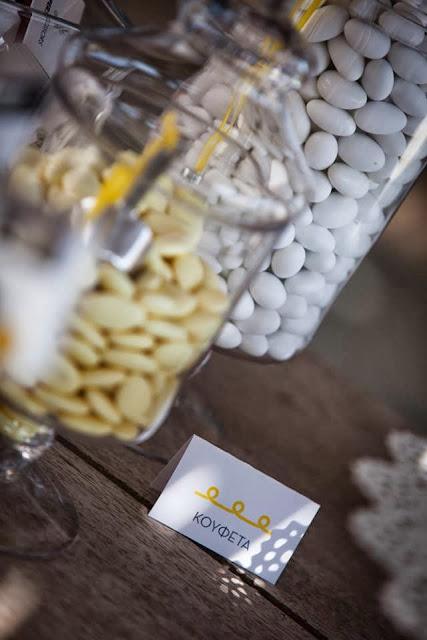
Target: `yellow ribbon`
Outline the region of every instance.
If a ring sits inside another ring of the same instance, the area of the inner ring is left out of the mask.
[[[248,93],[243,94],[238,90],[231,99],[224,116],[218,128],[208,139],[197,160],[193,170],[197,173],[201,173],[206,167],[210,158],[225,135],[229,133],[235,125],[248,99]],[[280,50],[281,46],[280,42],[267,36],[263,41],[261,49],[262,55],[271,55]],[[266,64],[260,62],[252,68],[258,78],[261,78],[266,69]]]
[[[96,201],[91,209],[87,214],[86,219],[92,220],[99,216],[106,208],[113,205],[128,194],[137,178],[145,171],[150,161],[163,151],[173,151],[177,146],[179,141],[180,135],[176,120],[176,115],[172,110],[163,115],[161,122],[160,135],[147,143],[143,151],[133,164],[126,164],[122,162],[116,162],[111,168],[107,179],[100,188],[97,195]]]
[[[225,134],[226,136],[234,126],[248,99],[248,94],[243,95],[239,94],[236,98],[235,94],[229,104],[225,114],[218,128],[208,139],[197,160],[193,170],[197,173],[201,173],[206,167],[210,158]],[[325,0],[313,0],[309,3],[307,8],[298,15],[308,0],[297,0],[293,8],[290,13],[290,18],[295,19],[299,15],[295,25],[297,30],[302,30],[315,11],[324,4]],[[281,42],[268,36],[264,40],[261,47],[261,51],[262,55],[272,55],[278,52],[282,47]],[[259,63],[252,68],[260,78],[269,67],[265,63]],[[234,110],[234,114],[229,123],[228,121]]]
[[[294,21],[296,29],[300,31],[304,28],[308,21],[316,10],[324,4],[325,0],[312,0],[308,5],[306,9],[302,9],[307,2],[307,0],[298,0],[293,7],[290,13],[290,18]]]

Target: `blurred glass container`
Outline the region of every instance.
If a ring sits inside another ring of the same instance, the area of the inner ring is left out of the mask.
[[[64,326],[71,324],[70,311],[82,289],[94,274],[96,255],[111,260],[123,257],[119,251],[137,248],[140,253],[147,243],[147,227],[140,221],[105,218],[102,227],[92,232],[91,242],[82,247],[82,233],[73,222],[70,207],[85,195],[96,194],[100,184],[96,177],[108,163],[100,151],[83,136],[79,136],[76,127],[50,93],[48,71],[25,39],[31,26],[33,33],[42,34],[53,62],[59,53],[48,34],[59,35],[61,40],[78,31],[77,25],[12,2],[2,1],[0,5],[2,32],[0,46],[0,121],[2,144],[0,155],[0,190],[2,197],[0,212],[0,338],[2,403],[0,409],[0,553],[36,558],[50,557],[74,542],[78,528],[78,518],[73,503],[61,487],[33,465],[52,443],[58,408],[47,402],[44,407],[27,392],[33,378],[51,372],[55,385],[63,385],[77,369],[67,366],[52,373],[52,364]],[[88,324],[75,318],[79,331],[102,342],[103,338]],[[73,345],[81,358],[91,354],[77,339]],[[69,182],[68,203],[59,187],[67,173]],[[68,153],[62,150],[72,141],[80,145]],[[84,181],[82,174],[73,172],[84,166],[87,172]],[[39,161],[49,153],[49,161],[41,167]],[[143,232],[142,246],[137,232]],[[62,402],[71,398],[64,394]]]
[[[0,63],[1,93],[0,121],[2,142],[0,157],[0,189],[2,196],[0,214],[1,240],[0,258],[2,262],[0,310],[2,370],[9,359],[24,357],[24,370],[36,364],[32,357],[40,348],[40,344],[35,342],[30,350],[25,348],[25,335],[33,335],[36,341],[44,327],[38,326],[32,296],[32,285],[49,280],[51,285],[60,273],[67,251],[65,240],[70,236],[64,225],[58,245],[55,239],[55,223],[44,219],[38,230],[34,229],[35,219],[27,226],[27,215],[31,207],[8,193],[7,174],[20,148],[31,141],[37,141],[40,131],[35,113],[43,98],[48,82],[47,73],[38,59],[23,41],[30,21],[42,31],[49,19],[51,29],[58,29],[62,35],[74,33],[79,29],[77,25],[35,13],[26,7],[9,2],[0,2],[1,37],[0,42]],[[42,422],[27,421],[23,415],[12,410],[5,399],[0,411],[0,552],[37,558],[48,557],[69,545],[77,535],[78,519],[73,505],[63,490],[30,465],[43,454],[53,441],[53,429]],[[26,276],[21,283],[24,292],[20,296],[18,282],[21,275]],[[54,301],[53,292],[45,289],[49,303]],[[55,314],[46,313],[45,318],[56,321]],[[39,210],[32,210],[40,222]],[[14,341],[12,350],[10,338]]]
[[[3,30],[0,46],[0,123],[2,138],[0,157],[0,190],[2,197],[0,212],[0,342],[1,368],[0,391],[2,398],[0,410],[0,553],[36,558],[51,557],[72,543],[77,534],[78,518],[73,503],[61,487],[33,465],[52,444],[55,429],[60,426],[60,411],[77,411],[78,416],[85,417],[89,410],[82,410],[81,399],[72,396],[85,364],[92,376],[90,387],[93,402],[106,406],[99,388],[116,386],[127,377],[123,372],[96,371],[97,348],[106,350],[107,340],[103,332],[70,311],[77,297],[96,281],[96,261],[102,260],[105,279],[114,287],[129,287],[122,296],[127,297],[133,286],[122,272],[134,265],[150,245],[152,232],[144,223],[127,215],[125,209],[104,215],[100,225],[93,224],[82,233],[80,201],[90,196],[94,198],[100,189],[103,169],[112,163],[74,124],[50,91],[48,71],[25,40],[28,29],[44,35],[44,42],[51,43],[48,33],[60,34],[61,40],[78,31],[77,25],[11,2],[1,1],[0,12]],[[147,166],[143,177],[138,182],[138,193],[141,198],[153,179],[162,172],[170,158],[166,152]],[[33,394],[34,383],[48,376],[50,382],[40,388],[49,394],[44,401]],[[84,431],[100,435],[112,431],[95,420]],[[124,424],[124,438],[133,437],[135,430]],[[58,50],[47,45],[54,61]],[[74,359],[57,353],[73,351]],[[144,313],[138,309],[138,321]]]
[[[2,382],[2,391],[31,418],[41,414],[44,424],[62,424],[93,435],[114,435],[127,440],[144,440],[158,428],[167,413],[184,376],[202,359],[279,233],[306,204],[299,189],[268,189],[264,166],[285,153],[301,168],[301,190],[306,176],[302,155],[276,94],[269,90],[268,74],[274,75],[271,61],[253,52],[249,64],[243,52],[231,62],[225,54],[202,57],[178,34],[145,29],[141,32],[104,31],[74,38],[66,49],[63,66],[55,79],[56,91],[79,127],[72,125],[58,104],[51,105],[34,137],[38,144],[24,150],[11,170],[10,183],[16,191],[47,211],[68,211],[77,226],[89,216],[92,223],[83,225],[83,236],[91,241],[123,240],[123,225],[141,219],[153,234],[143,263],[123,266],[109,245],[102,255],[111,263],[85,273],[84,294],[53,370],[36,380],[11,376]],[[187,103],[213,68],[223,76],[224,100],[229,101],[229,117],[221,122],[205,108],[195,109]],[[225,281],[216,275],[227,265],[231,268],[250,263],[228,296]],[[220,260],[214,256],[219,238],[224,245]],[[155,187],[146,192],[160,173]]]
[[[306,165],[276,91],[277,77],[272,60],[237,46],[234,58],[212,49],[204,56],[179,34],[147,29],[135,32],[103,31],[73,38],[65,50],[63,65],[54,81],[59,101],[50,96],[39,112],[30,114],[19,141],[4,148],[2,162],[4,201],[14,198],[21,208],[40,213],[40,220],[66,221],[89,250],[89,258],[78,262],[74,276],[83,292],[76,310],[70,317],[67,331],[49,336],[59,350],[43,372],[29,370],[11,356],[18,345],[26,355],[16,329],[28,326],[19,336],[30,340],[36,327],[38,345],[49,340],[41,315],[53,311],[43,300],[57,290],[36,289],[26,298],[10,285],[20,264],[11,262],[10,277],[0,282],[0,311],[21,310],[20,323],[3,326],[3,372],[0,389],[4,403],[1,425],[1,473],[13,495],[3,513],[5,538],[0,539],[0,551],[43,557],[63,548],[75,536],[76,518],[71,506],[61,510],[61,496],[37,478],[38,494],[46,496],[46,514],[59,507],[52,520],[63,535],[54,542],[44,529],[29,527],[25,535],[17,537],[13,506],[24,483],[19,483],[20,471],[41,454],[51,442],[53,430],[65,426],[90,435],[141,441],[151,436],[165,418],[186,375],[203,359],[255,272],[285,226],[305,207]],[[221,73],[228,116],[220,120],[207,108],[193,109],[192,96],[210,72]],[[279,181],[270,189],[265,166],[286,153],[300,179],[296,189]],[[51,255],[45,224],[17,230],[17,238],[27,248],[37,246],[38,267]],[[230,292],[218,272],[244,263],[248,265]],[[5,60],[23,49],[17,37],[5,44],[0,56]],[[60,293],[67,293],[70,283],[64,275]],[[67,28],[49,16],[49,27]],[[21,79],[29,78],[30,65],[25,64]],[[219,238],[225,250],[215,258]],[[46,17],[31,13],[31,18],[46,22]]]

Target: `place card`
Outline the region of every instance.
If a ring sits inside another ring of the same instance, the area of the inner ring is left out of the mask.
[[[80,23],[85,7],[85,2],[82,0],[33,0],[30,7],[47,14],[43,21],[38,17],[31,18],[22,43],[29,49],[39,62],[48,75],[52,76],[56,69],[60,51],[63,47],[66,39],[70,34],[69,30],[51,22],[50,15],[57,17],[76,24]]]
[[[162,492],[148,515],[160,522],[269,582],[275,584],[286,566],[319,508],[318,504],[201,438],[194,435],[175,455],[153,483],[153,488]]]

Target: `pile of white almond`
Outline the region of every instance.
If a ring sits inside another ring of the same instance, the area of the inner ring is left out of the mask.
[[[202,233],[202,219],[189,210],[177,196],[176,188],[166,176],[159,179],[161,190],[153,190],[140,202],[140,214],[153,231],[153,242],[140,271],[128,275],[105,263],[98,265],[87,277],[85,291],[71,320],[69,330],[63,338],[54,368],[46,378],[30,388],[25,388],[10,379],[3,379],[1,383],[3,391],[33,414],[52,414],[68,427],[92,435],[113,435],[124,440],[131,440],[156,421],[177,391],[180,375],[194,364],[210,344],[221,324],[228,302],[223,282],[195,252]],[[47,155],[35,149],[27,150],[15,167],[11,176],[12,183],[33,202],[49,203],[56,209],[71,207],[85,197],[95,196],[108,170],[97,150],[92,147],[80,149],[70,147]],[[133,155],[123,154],[122,161],[131,160]]]
[[[314,11],[303,32],[317,61],[316,76],[288,93],[285,107],[293,121],[294,129],[308,165],[313,170],[313,185],[308,195],[308,205],[283,232],[220,333],[216,344],[225,349],[239,349],[254,357],[268,357],[279,361],[289,359],[306,344],[316,330],[326,310],[385,226],[389,215],[422,169],[427,155],[426,133],[427,97],[427,16],[422,0],[391,1],[387,0],[332,0]],[[244,108],[234,128],[241,134],[245,127],[250,133],[247,146],[249,154],[262,153],[266,164],[266,184],[284,198],[298,188],[294,164],[284,157],[267,153],[269,138],[262,137],[264,119],[253,120]],[[236,94],[236,85],[230,84],[221,73],[202,76],[192,93],[193,109],[200,117],[221,120]],[[224,242],[221,234],[215,242],[202,240],[210,249],[216,270],[227,280],[228,291],[233,292],[245,278],[250,268],[250,256],[232,255],[233,243]],[[246,168],[241,161],[229,173],[239,176]]]

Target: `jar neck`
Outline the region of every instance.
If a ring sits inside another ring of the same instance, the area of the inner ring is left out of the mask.
[[[252,65],[258,62],[265,62],[277,71],[276,82],[284,81],[283,86],[289,88],[290,84],[297,87],[310,72],[311,66],[310,53],[289,19],[291,3],[254,0],[239,1],[235,0],[194,0],[183,3],[175,26],[198,52],[210,55],[214,53],[228,56],[232,59],[242,58]]]

